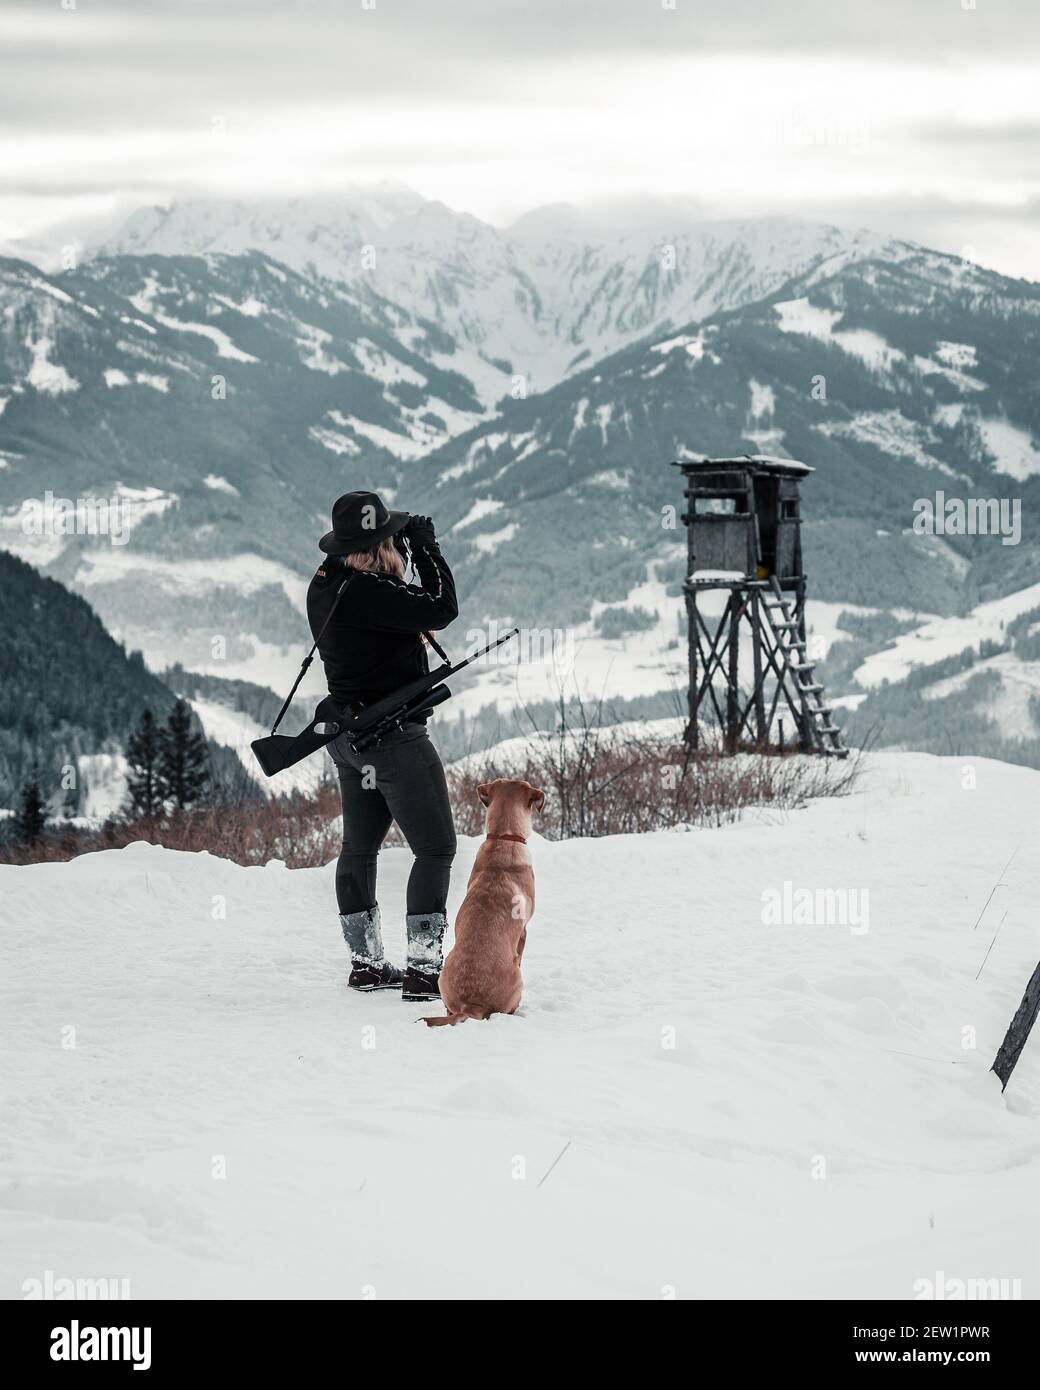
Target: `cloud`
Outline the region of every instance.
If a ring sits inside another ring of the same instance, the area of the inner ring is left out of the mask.
[[[1003,206],[969,199],[961,201],[904,193],[898,196],[832,201],[827,208],[828,219],[842,226],[867,228],[957,256],[1006,275],[1040,282],[1037,229],[1040,224],[1040,197],[1031,197],[1020,204]]]
[[[697,196],[707,205],[745,213],[767,209],[827,218],[832,210],[861,207],[866,222],[894,234],[915,234],[900,221],[949,233],[925,208],[990,209],[992,226],[1029,225],[1040,190],[1040,109],[1033,58],[1040,46],[1040,7],[1030,0],[980,0],[974,10],[955,0],[873,0],[868,4],[836,4],[831,0],[677,0],[673,10],[658,0],[420,0],[292,0],[264,5],[256,0],[78,0],[76,10],[6,5],[0,15],[0,113],[8,136],[0,151],[0,237],[30,232],[57,218],[96,217],[99,206],[200,194],[301,194],[389,176],[499,223],[545,201]],[[950,225],[979,228],[983,213],[949,212]],[[1015,219],[1000,219],[1000,208],[1019,208]]]
[[[725,0],[675,0],[675,10],[656,0],[373,0],[371,10],[344,0],[269,3],[247,0],[78,0],[76,10],[5,4],[0,20],[6,71],[0,95],[5,120],[38,128],[119,128],[131,121],[151,124],[160,109],[166,122],[199,121],[207,113],[260,104],[273,108],[304,98],[313,101],[397,95],[442,96],[446,90],[480,97],[531,80],[541,62],[562,59],[574,64],[579,87],[582,61],[612,59],[620,66],[647,58],[703,58],[714,54],[825,55],[935,64],[1015,57],[1040,49],[1040,8],[1031,0],[982,0],[971,10],[952,0],[874,0],[860,4],[835,4],[833,0]]]

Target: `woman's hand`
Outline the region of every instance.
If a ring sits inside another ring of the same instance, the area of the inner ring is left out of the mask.
[[[436,538],[433,520],[428,516],[411,516],[400,534],[413,547],[434,543]]]

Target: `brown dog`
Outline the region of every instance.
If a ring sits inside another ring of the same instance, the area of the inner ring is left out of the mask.
[[[544,805],[544,793],[524,781],[500,778],[477,787],[479,799],[487,809],[485,842],[478,849],[465,897],[455,920],[455,944],[445,959],[440,978],[440,994],[449,1012],[446,1017],[426,1017],[427,1026],[453,1025],[468,1019],[487,1019],[494,1012],[513,1014],[521,1001],[522,987],[520,964],[526,940],[526,928],[534,910],[534,872],[526,841],[531,829],[532,814]]]

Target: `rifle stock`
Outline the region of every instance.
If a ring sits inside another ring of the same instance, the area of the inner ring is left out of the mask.
[[[314,718],[306,728],[295,736],[273,734],[254,740],[250,746],[265,775],[272,776],[315,752],[338,735],[346,721],[344,711],[326,696],[316,707]]]

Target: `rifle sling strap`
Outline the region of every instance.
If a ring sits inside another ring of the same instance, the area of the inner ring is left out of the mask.
[[[449,656],[442,646],[439,644],[430,631],[425,631],[422,635],[446,665],[451,665]]]
[[[274,734],[288,709],[312,661],[318,645],[334,614],[344,592],[355,576],[355,572],[350,572],[340,585],[328,613],[317,634],[310,650],[304,659],[295,681],[273,724],[271,733]]]

